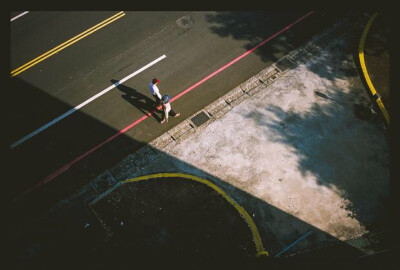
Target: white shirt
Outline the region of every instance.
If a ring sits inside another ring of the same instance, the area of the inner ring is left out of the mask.
[[[169,102],[168,103],[164,103],[165,117],[166,118],[168,118],[170,110],[171,110],[171,106]]]
[[[151,82],[149,85],[151,94],[153,95],[157,95],[160,99],[162,98],[158,88],[157,85],[156,85]]]

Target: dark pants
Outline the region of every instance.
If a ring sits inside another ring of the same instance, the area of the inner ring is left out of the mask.
[[[153,95],[155,99],[156,102],[155,103],[156,108],[158,106],[161,104],[161,100],[157,95]]]
[[[173,117],[176,116],[177,113],[171,108],[170,112],[169,110],[169,115]]]
[[[169,112],[169,116],[170,116],[174,117],[177,113],[171,108],[171,110]],[[165,118],[166,114],[165,116],[165,112],[163,109],[162,119],[167,119]]]

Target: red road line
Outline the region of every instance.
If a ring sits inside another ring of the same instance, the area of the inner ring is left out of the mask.
[[[65,165],[60,168],[40,181],[33,187],[27,190],[15,199],[17,200],[23,197],[29,193],[43,185],[52,180],[67,170],[75,164],[105,144],[119,136],[138,124],[152,115],[156,111],[151,111],[153,112],[148,113],[142,117],[121,130],[104,141]],[[251,53],[261,46],[265,44],[277,36],[286,31],[307,17],[311,15],[315,11],[311,11],[292,23],[287,26],[266,39],[254,47],[212,73],[193,85],[188,88],[173,98],[169,101],[172,102],[177,99],[189,92],[206,81],[219,73],[243,58]]]
[[[261,46],[265,44],[277,36],[286,31],[293,26],[307,17],[313,13],[314,13],[314,11],[310,11],[310,12],[284,28],[252,48],[222,67],[216,71],[212,73],[203,79],[171,99],[171,102],[177,99],[209,79],[235,63],[251,53]]]

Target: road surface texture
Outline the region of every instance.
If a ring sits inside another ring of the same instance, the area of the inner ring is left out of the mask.
[[[77,264],[95,266],[131,265],[153,252],[152,257],[175,257],[216,259],[255,258],[262,260],[275,257],[315,256],[321,258],[352,258],[366,256],[387,248],[386,235],[388,215],[389,179],[389,153],[386,126],[380,112],[375,110],[358,68],[356,58],[359,39],[369,15],[360,12],[336,17],[318,13],[303,21],[302,30],[294,28],[242,61],[243,65],[232,67],[172,104],[183,115],[162,127],[155,117],[102,147],[48,183],[42,185],[14,204],[21,214],[15,225],[15,234],[23,240],[15,242],[20,266],[37,265],[49,268],[68,257],[66,268]],[[134,60],[106,50],[98,54],[104,59],[93,60],[96,50],[88,44],[87,52],[78,59],[83,62],[109,61],[136,70],[135,62],[150,62],[165,53],[169,62],[162,60],[154,72],[148,71],[117,87],[103,103],[75,114],[14,149],[14,161],[32,167],[16,172],[16,179],[29,178],[14,191],[22,191],[75,157],[94,141],[100,142],[150,111],[145,105],[151,97],[147,91],[148,78],[161,77],[160,90],[168,89],[173,97],[269,36],[254,31],[244,35],[235,20],[239,14],[223,13],[193,13],[187,19],[194,29],[198,21],[219,24],[190,31],[177,28],[176,14],[159,14],[167,23],[154,42],[151,38],[134,49],[153,47],[152,55]],[[59,64],[50,60],[42,71],[36,70],[15,79],[15,83],[32,90],[33,95],[40,95],[46,120],[34,114],[26,116],[43,121],[14,132],[12,139],[17,139],[26,133],[63,113],[82,100],[82,94],[77,89],[83,82],[87,98],[130,73],[112,70],[117,65],[100,65],[88,73],[90,66],[82,65],[75,69],[65,62],[65,68],[79,78],[59,87],[62,82],[43,83],[39,72],[50,72],[44,77],[56,77]],[[306,13],[300,12],[275,29],[271,35]],[[203,182],[190,181],[189,177],[171,177],[176,172],[200,178]],[[233,49],[217,47],[220,39],[228,39]],[[199,44],[206,29],[215,40]],[[140,176],[166,173],[145,181],[134,181]],[[126,56],[131,48],[131,39],[126,38]],[[16,58],[12,62],[16,66],[24,63]],[[207,59],[198,54],[198,50],[208,54]],[[167,54],[160,49],[170,46]],[[34,154],[43,158],[34,160]],[[244,48],[234,43],[239,41]]]
[[[305,15],[308,11],[286,12],[128,12],[121,18],[12,78],[11,87],[19,90],[10,92],[11,107],[9,115],[10,127],[8,135],[10,145],[45,125],[159,57],[166,54],[164,59],[25,141],[10,150],[10,168],[25,168],[13,170],[9,196],[13,199],[23,195],[25,204],[34,207],[25,212],[32,214],[41,211],[85,184],[92,178],[167,131],[189,116],[225,94],[231,89],[273,63],[294,48],[331,23],[337,15],[316,12],[289,28],[283,29]],[[66,40],[114,14],[109,12],[49,12],[39,13],[32,12],[12,22],[11,29],[11,70],[15,69]],[[212,77],[173,103],[174,108],[180,111],[182,117],[166,125],[160,125],[160,114],[156,114],[87,155],[86,153],[141,118],[152,110],[152,98],[147,85],[155,76],[161,80],[159,86],[162,94],[177,95],[282,29],[286,30],[266,44],[217,75]],[[36,38],[40,33],[43,38]],[[25,49],[26,44],[33,44]]]

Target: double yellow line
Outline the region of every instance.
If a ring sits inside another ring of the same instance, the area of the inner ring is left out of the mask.
[[[373,85],[371,80],[368,74],[365,62],[364,55],[364,45],[367,35],[368,32],[375,18],[377,17],[378,13],[374,13],[373,15],[368,22],[364,30],[360,41],[359,48],[359,57],[361,68],[370,91],[372,95],[376,100],[376,101],[382,112],[388,125],[389,123],[390,125],[390,118],[388,113],[382,101],[380,96]]]
[[[122,11],[105,20],[85,31],[61,44],[45,53],[23,65],[16,69],[11,72],[11,76],[13,77],[17,75],[35,65],[60,51],[73,44],[85,37],[93,33],[120,18],[124,16],[126,14]]]

